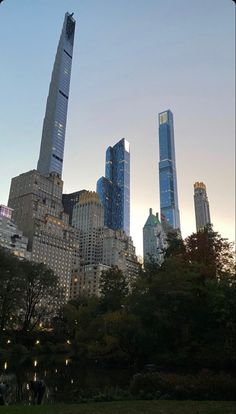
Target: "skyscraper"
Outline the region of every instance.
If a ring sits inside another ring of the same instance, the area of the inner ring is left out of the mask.
[[[210,216],[209,202],[208,199],[206,191],[206,185],[202,182],[196,182],[194,185],[194,203],[195,209],[196,227],[197,231],[203,230],[206,225],[211,223]]]
[[[150,207],[148,218],[143,228],[143,248],[144,266],[153,261],[155,263],[161,265],[164,259],[164,253],[167,246],[166,235],[159,220],[158,213],[155,216],[152,212],[152,210]]]
[[[106,160],[105,177],[100,178],[97,183],[97,191],[104,207],[104,223],[106,227],[116,230],[124,230],[129,237],[130,231],[130,154],[129,143],[123,138],[113,147],[109,147],[106,152]]]
[[[44,121],[38,169],[26,172],[12,179],[9,197],[8,206],[13,209],[13,218],[19,228],[28,239],[28,248],[31,253],[31,260],[38,263],[43,263],[53,270],[58,277],[58,282],[65,292],[64,300],[68,300],[72,273],[74,267],[78,265],[80,259],[79,252],[78,232],[69,225],[69,216],[63,212],[62,199],[63,182],[61,178],[62,169],[66,122],[70,77],[75,25],[75,21],[70,13],[66,13],[53,70],[47,103],[46,112]]]
[[[37,169],[41,174],[47,176],[51,173],[56,173],[61,177],[62,173],[63,163],[64,147],[68,104],[72,62],[74,38],[75,26],[75,21],[72,16],[73,14],[66,13],[59,43],[53,69],[47,102],[42,134],[40,153]]]
[[[173,229],[180,229],[180,224],[178,200],[176,169],[175,154],[174,133],[173,116],[172,111],[168,110],[159,114],[159,150],[160,154],[159,171],[160,195],[160,200],[161,220],[169,225]]]

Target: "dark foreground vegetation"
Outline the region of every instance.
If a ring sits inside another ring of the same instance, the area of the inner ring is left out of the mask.
[[[116,267],[101,275],[101,297],[81,297],[63,306],[53,318],[50,331],[40,328],[39,324],[55,299],[59,292],[55,290],[56,283],[55,276],[42,265],[33,265],[25,262],[21,262],[2,252],[0,259],[0,345],[2,353],[41,354],[64,353],[80,361],[87,366],[92,365],[114,369],[118,367],[129,367],[135,372],[141,372],[140,376],[136,376],[130,385],[132,394],[139,398],[198,399],[232,399],[236,390],[234,372],[236,365],[236,281],[234,266],[232,245],[209,227],[203,231],[193,234],[184,241],[172,236],[165,260],[161,267],[151,263],[145,271],[141,269],[138,276],[128,279]],[[145,373],[145,368],[154,372]]]
[[[181,401],[129,401],[127,402],[97,403],[89,404],[71,405],[49,406],[33,406],[1,407],[1,414],[84,414],[152,414],[227,414],[236,414],[235,402],[216,402],[212,401],[206,402],[196,401],[198,402],[190,401],[183,402]]]

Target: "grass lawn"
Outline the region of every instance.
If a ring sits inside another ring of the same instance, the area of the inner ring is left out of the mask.
[[[73,405],[37,406],[18,406],[0,407],[0,414],[81,414],[236,414],[236,402],[196,401],[124,401],[122,402],[90,403],[88,404]]]

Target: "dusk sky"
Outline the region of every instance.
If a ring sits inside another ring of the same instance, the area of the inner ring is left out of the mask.
[[[0,156],[1,163],[0,204],[7,204],[11,178],[37,167],[43,121],[52,69],[65,12],[75,12],[73,17],[77,20],[67,125],[63,175],[64,189],[67,193],[83,189],[96,190],[96,180],[104,174],[106,148],[124,137],[130,142],[131,162],[131,232],[138,254],[142,254],[142,230],[151,206],[155,212],[160,210],[159,193],[158,162],[159,158],[157,116],[159,112],[170,108],[174,115],[175,139],[178,191],[182,235],[185,237],[195,231],[195,220],[193,198],[193,185],[196,180],[206,183],[212,221],[216,230],[233,241],[235,236],[234,148],[235,126],[234,122],[235,104],[234,65],[235,5],[232,0],[23,0],[4,0],[0,5],[0,44],[1,52],[0,75],[1,97],[0,124],[1,149]]]

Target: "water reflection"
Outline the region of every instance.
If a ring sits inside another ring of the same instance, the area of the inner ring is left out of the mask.
[[[78,362],[63,356],[57,357],[51,356],[40,356],[36,358],[32,358],[25,356],[12,358],[8,360],[0,360],[0,382],[5,380],[10,386],[9,398],[11,404],[18,402],[22,402],[28,404],[30,403],[29,392],[29,382],[32,380],[43,380],[47,387],[46,402],[50,404],[62,402],[69,403],[82,401],[82,400],[115,388],[127,389],[132,372],[125,370],[109,370],[93,368],[86,368]]]

